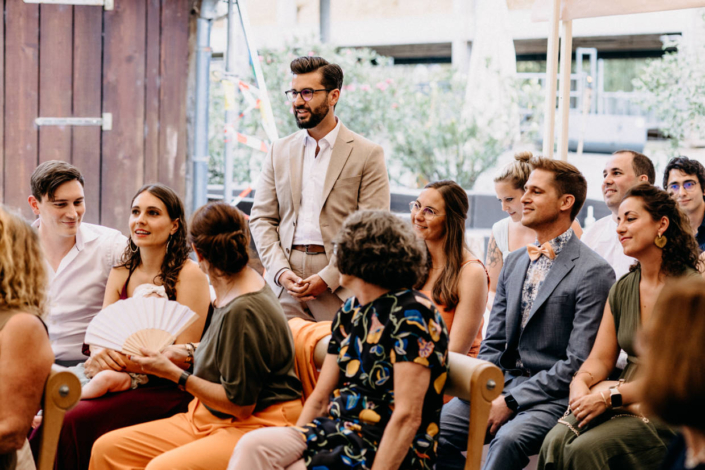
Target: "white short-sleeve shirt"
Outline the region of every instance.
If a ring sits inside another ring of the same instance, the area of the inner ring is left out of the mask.
[[[127,238],[118,231],[110,228],[82,222],[77,232],[75,245],[62,260],[56,272],[46,263],[50,283],[49,294],[49,311],[47,322],[52,347],[56,360],[71,361],[86,359],[82,352],[82,346],[88,324],[91,320],[102,308],[107,280],[112,267],[118,263],[127,246]],[[41,225],[38,218],[32,225],[37,228]]]

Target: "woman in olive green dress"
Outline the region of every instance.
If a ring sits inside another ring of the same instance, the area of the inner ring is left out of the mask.
[[[636,259],[637,263],[611,289],[596,341],[588,358],[575,375],[570,387],[569,410],[547,436],[541,449],[538,468],[549,470],[658,469],[666,454],[668,444],[673,434],[669,428],[642,415],[639,408],[638,360],[635,350],[636,333],[650,317],[660,291],[667,282],[680,276],[698,276],[698,246],[687,219],[667,193],[651,185],[641,184],[628,191],[619,208],[617,233],[625,254]],[[607,381],[616,364],[620,348],[628,353],[628,362],[618,381]]]

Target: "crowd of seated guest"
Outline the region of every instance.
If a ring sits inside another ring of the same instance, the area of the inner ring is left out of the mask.
[[[610,157],[603,173],[603,196],[612,214],[589,228],[581,241],[577,217],[588,194],[586,178],[571,164],[521,153],[495,180],[495,189],[508,218],[494,225],[487,256],[488,272],[465,246],[468,194],[453,181],[430,182],[410,205],[411,224],[388,212],[390,193],[382,148],[345,127],[335,113],[343,80],[343,69],[316,56],[292,61],[292,111],[300,131],[275,142],[264,164],[252,211],[252,235],[266,271],[264,278],[247,266],[250,228],[242,212],[225,203],[210,203],[194,213],[189,228],[181,199],[161,183],[144,185],[130,202],[129,239],[117,231],[85,223],[84,177],[76,167],[64,162],[44,162],[32,174],[29,204],[38,218],[32,226],[0,207],[0,470],[15,469],[36,454],[39,429],[29,432],[52,360],[75,371],[85,381],[84,399],[65,416],[55,466],[60,469],[158,468],[259,469],[348,468],[459,469],[465,466],[470,404],[457,398],[443,405],[449,353],[470,354],[498,366],[504,375],[503,393],[492,402],[486,436],[489,447],[483,469],[521,470],[537,452],[541,469],[657,469],[665,461],[672,470],[705,465],[705,432],[698,419],[702,392],[703,287],[701,255],[705,209],[705,167],[683,156],[668,163],[663,176],[664,191],[655,187],[654,165],[643,154],[623,149]],[[194,310],[199,318],[163,351],[142,350],[139,356],[82,345],[87,326],[98,311],[120,300],[143,295],[165,296]],[[294,340],[286,318],[330,323],[328,353],[311,394],[301,403],[301,382],[295,372]],[[492,306],[486,337],[481,334],[485,304]],[[624,368],[617,362],[621,349],[627,353]]]

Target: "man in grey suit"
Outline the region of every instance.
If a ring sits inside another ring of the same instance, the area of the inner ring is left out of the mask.
[[[501,368],[505,376],[504,393],[492,402],[486,437],[490,445],[483,470],[521,470],[529,461],[529,456],[537,453],[545,436],[567,409],[570,381],[590,352],[596,336],[610,288],[616,278],[610,265],[580,241],[570,227],[585,201],[587,189],[586,179],[574,166],[564,162],[539,157],[532,160],[533,170],[526,184],[523,205],[522,224],[537,231],[537,243],[511,253],[504,265],[498,281],[497,291],[487,330],[478,358],[489,361]],[[445,406],[442,413],[437,468],[441,470],[465,468],[461,451],[465,451],[468,437],[469,403],[456,398]]]
[[[291,62],[292,89],[287,91],[298,127],[303,129],[274,143],[263,165],[251,213],[250,225],[255,243],[266,272],[265,278],[277,294],[287,316],[317,321],[331,320],[344,300],[353,294],[341,285],[333,254],[333,239],[347,216],[361,209],[389,209],[390,199],[389,182],[382,148],[347,129],[334,114],[343,82],[343,70],[319,57],[300,57]]]

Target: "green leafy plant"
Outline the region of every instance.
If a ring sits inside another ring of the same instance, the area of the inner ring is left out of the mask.
[[[448,66],[418,67],[393,65],[392,60],[366,48],[344,48],[298,40],[285,47],[259,50],[260,61],[267,86],[279,135],[285,136],[298,130],[284,91],[290,89],[291,73],[288,65],[297,56],[321,56],[341,66],[345,73],[344,86],[335,112],[347,127],[384,147],[391,179],[399,185],[420,187],[429,181],[452,178],[468,190],[472,188],[480,174],[496,164],[498,156],[510,147],[514,136],[503,130],[510,113],[485,116],[481,119],[462,118],[467,77]],[[211,87],[211,182],[222,182],[224,94],[217,84]],[[234,176],[238,182],[249,182],[255,179],[264,156],[262,152],[239,146],[235,160]],[[238,122],[240,132],[267,140],[261,125],[259,112],[255,110]],[[526,87],[525,94],[517,81],[505,83],[508,95],[523,95],[522,102],[533,106],[535,87]]]
[[[678,149],[686,139],[705,139],[705,63],[703,59],[703,51],[696,51],[677,41],[663,45],[664,49],[676,47],[676,52],[666,52],[663,57],[649,61],[638,78],[633,80],[634,90],[640,93],[639,104],[648,110],[654,112],[655,116],[661,124],[660,129],[669,139],[672,155],[678,155]]]

